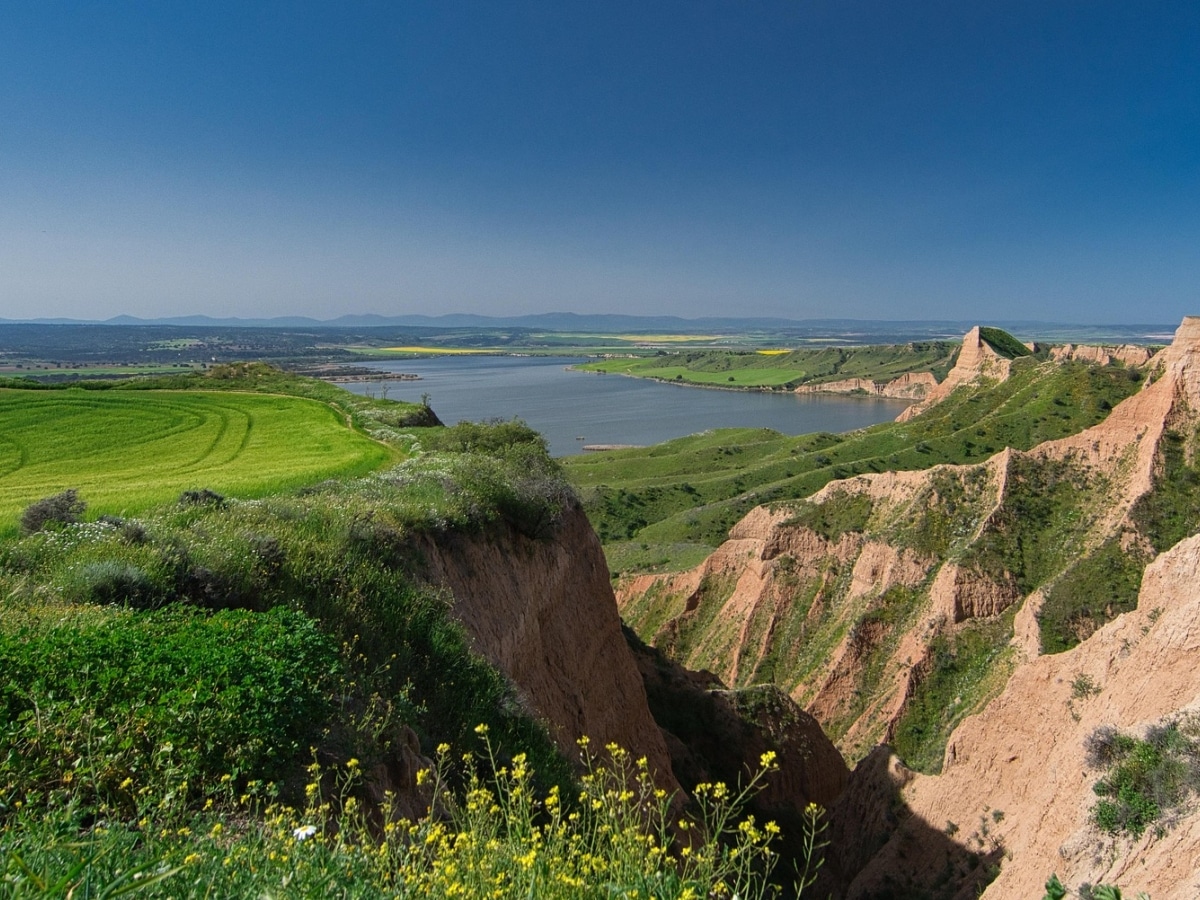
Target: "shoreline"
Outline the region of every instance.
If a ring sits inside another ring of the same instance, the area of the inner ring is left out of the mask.
[[[754,393],[802,396],[816,394],[857,399],[892,402],[909,406],[920,401],[903,398],[876,396],[865,392],[822,391],[816,390],[819,386],[814,384],[811,389],[802,393],[794,389],[778,389],[762,386],[744,387],[715,384],[704,384],[688,381],[664,379],[653,376],[637,375],[626,372],[606,372],[581,369],[577,366],[571,365],[563,368],[572,371],[601,376],[614,375],[649,381],[659,384],[685,388],[693,388],[741,393]]]

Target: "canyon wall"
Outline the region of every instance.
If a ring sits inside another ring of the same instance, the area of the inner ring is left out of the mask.
[[[1199,864],[1187,816],[1163,838],[1135,841],[1103,835],[1089,819],[1097,773],[1085,764],[1088,737],[1101,728],[1142,730],[1200,704],[1200,685],[1179,670],[1194,662],[1197,539],[1188,539],[1166,553],[1160,509],[1188,484],[1169,482],[1200,456],[1200,318],[1186,318],[1171,345],[1153,357],[1124,353],[1123,366],[1144,359],[1144,386],[1095,427],[1023,452],[1005,449],[983,463],[863,475],[831,483],[804,501],[756,508],[731,530],[727,542],[691,572],[629,579],[617,592],[623,615],[648,640],[689,668],[709,668],[733,685],[776,684],[816,718],[850,759],[860,761],[833,815],[834,845],[827,890],[842,896],[972,897],[998,874],[987,896],[1034,896],[1054,870],[1070,884],[1116,881],[1166,897],[1197,896],[1197,885],[1178,879]],[[971,331],[951,378],[910,415],[929,408],[959,386],[1007,377],[1010,365]],[[889,742],[931,755],[920,766],[939,775],[919,775],[887,751]],[[1058,356],[1100,365],[1117,358],[1074,352]],[[1117,588],[1133,579],[1128,597]]]

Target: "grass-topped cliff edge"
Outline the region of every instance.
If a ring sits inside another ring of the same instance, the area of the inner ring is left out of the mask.
[[[396,405],[344,409],[351,424],[371,431],[393,464],[369,473],[302,472],[306,487],[281,489],[279,478],[259,495],[237,498],[203,487],[164,504],[143,496],[127,515],[93,517],[87,485],[27,518],[28,534],[0,536],[0,863],[4,896],[477,896],[599,897],[609,887],[666,897],[762,895],[773,827],[737,826],[738,790],[698,789],[693,809],[705,837],[682,854],[668,826],[669,801],[634,758],[592,749],[581,779],[498,670],[472,651],[444,593],[421,580],[420,539],[489,540],[494,533],[550,541],[571,493],[540,437],[518,423],[438,427],[381,418],[412,412]],[[263,394],[328,390],[324,385],[252,370],[232,375],[230,386]],[[79,394],[132,402],[151,421],[168,414],[159,399],[180,386],[170,383]],[[256,394],[215,392],[216,404],[261,399]],[[29,391],[19,396],[74,398],[72,392]],[[139,491],[135,467],[123,471],[129,490]],[[286,441],[277,449],[276,468],[288,462]]]
[[[263,496],[330,477],[363,475],[403,458],[403,442],[394,440],[397,427],[436,424],[436,418],[425,405],[368,400],[316,380],[291,376],[259,363],[214,366],[206,372],[122,381],[49,386],[23,379],[0,380],[0,533],[11,533],[20,510],[37,499],[73,487],[85,493],[94,514],[133,514],[177,496],[183,490],[205,488],[242,497]]]

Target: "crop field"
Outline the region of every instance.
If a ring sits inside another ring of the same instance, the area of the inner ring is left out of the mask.
[[[94,513],[131,513],[175,498],[182,490],[206,488],[239,497],[258,496],[339,475],[366,474],[396,457],[394,451],[348,428],[344,415],[321,402],[295,397],[208,391],[32,391],[0,389],[0,533],[14,532],[20,511],[32,501],[75,487]]]
[[[801,384],[810,384],[857,377],[885,382],[907,372],[932,371],[939,380],[944,379],[957,353],[958,346],[952,342],[922,342],[903,345],[838,348],[814,348],[791,350],[770,347],[753,350],[684,350],[651,356],[609,359],[583,364],[580,368],[591,371],[622,374],[700,385],[747,389],[793,388]]]

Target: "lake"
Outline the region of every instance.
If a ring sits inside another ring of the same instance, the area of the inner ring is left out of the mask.
[[[381,396],[386,388],[387,398],[417,402],[427,393],[432,407],[443,422],[519,417],[547,437],[553,456],[582,453],[584,444],[652,444],[710,429],[725,427],[762,427],[793,435],[822,431],[844,432],[894,419],[907,405],[904,401],[878,398],[719,390],[671,385],[640,378],[572,371],[567,367],[587,360],[564,357],[450,356],[388,362],[370,361],[374,369],[420,375],[417,381],[363,382],[341,385],[354,393]]]

